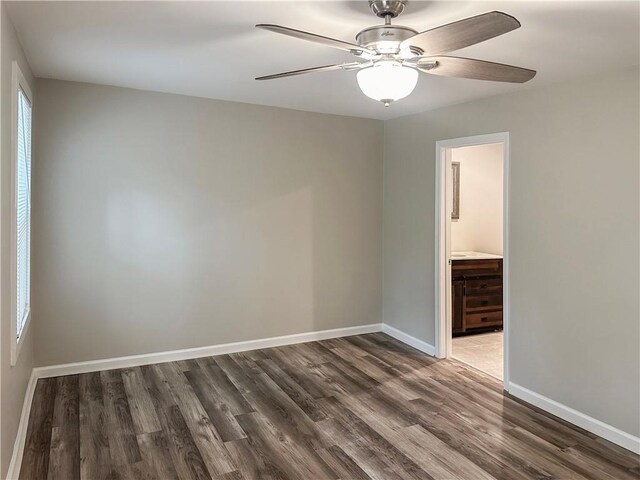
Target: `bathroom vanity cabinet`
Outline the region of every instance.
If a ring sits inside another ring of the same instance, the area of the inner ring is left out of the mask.
[[[457,258],[453,254],[451,263],[452,269],[452,329],[454,335],[485,331],[501,328],[503,323],[503,295],[502,258],[495,256],[485,255],[478,254],[474,255],[466,255],[462,258]]]

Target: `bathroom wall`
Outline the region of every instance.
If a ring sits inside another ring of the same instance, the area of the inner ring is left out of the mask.
[[[459,219],[451,219],[451,251],[476,251],[501,255],[503,251],[503,144],[492,144],[457,148],[451,150],[451,161],[460,163],[460,202]]]

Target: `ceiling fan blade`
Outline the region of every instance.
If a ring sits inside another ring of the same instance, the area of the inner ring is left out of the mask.
[[[480,60],[448,56],[433,56],[429,57],[421,57],[416,64],[417,68],[422,71],[430,74],[471,79],[505,82],[516,83],[523,83],[529,81],[536,75],[536,71],[520,67]]]
[[[429,56],[442,54],[461,49],[509,32],[520,27],[519,21],[513,17],[502,12],[494,11],[461,20],[425,31],[401,42],[401,48],[417,47]]]
[[[344,69],[346,70],[359,68],[363,65],[366,65],[366,63],[355,62],[353,63],[349,63],[330,65],[315,67],[279,73],[255,78],[255,80],[267,80],[299,75],[309,73],[328,71]]]
[[[356,55],[360,55],[363,53],[374,55],[377,53],[359,45],[328,37],[278,25],[270,24],[257,24],[256,27],[270,31],[309,41],[326,46],[339,49],[344,50]]]

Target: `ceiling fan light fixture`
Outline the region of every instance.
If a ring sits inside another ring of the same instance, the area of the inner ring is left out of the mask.
[[[510,15],[497,11],[492,11],[419,32],[410,27],[391,24],[391,20],[403,12],[408,0],[368,0],[372,11],[379,17],[384,18],[384,25],[376,25],[360,30],[353,43],[313,33],[273,24],[258,24],[256,27],[351,53],[360,59],[356,62],[319,66],[257,77],[256,80],[268,80],[310,73],[338,70],[357,71],[357,82],[362,92],[367,96],[388,106],[393,102],[410,95],[416,86],[420,72],[441,76],[500,82],[523,83],[532,79],[537,73],[533,70],[493,62],[447,55],[451,52],[456,51],[507,33],[521,27],[520,22]]]
[[[411,94],[417,84],[419,73],[416,69],[404,66],[401,63],[393,61],[378,62],[374,65],[358,71],[357,76],[357,82],[362,92],[367,96],[377,101],[381,101],[387,106],[392,102],[406,97]]]

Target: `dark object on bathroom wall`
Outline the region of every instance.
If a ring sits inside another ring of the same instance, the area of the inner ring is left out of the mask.
[[[460,199],[460,162],[452,162],[452,169],[453,191],[453,204],[451,216],[451,219],[459,219]]]

